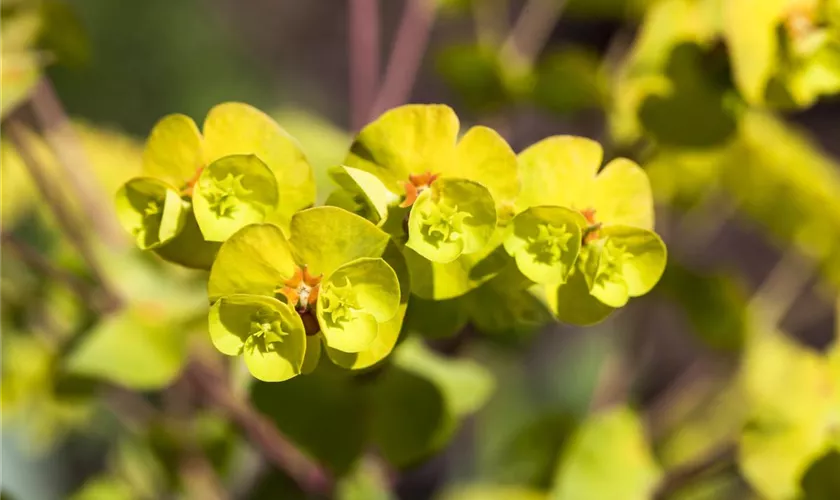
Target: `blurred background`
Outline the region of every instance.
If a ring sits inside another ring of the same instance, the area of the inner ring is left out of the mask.
[[[536,298],[437,324],[408,323],[438,352],[478,361],[495,376],[495,391],[483,409],[461,423],[436,454],[400,471],[354,469],[356,483],[343,489],[344,498],[390,498],[374,484],[388,483],[395,498],[536,499],[550,494],[565,453],[595,463],[603,451],[617,471],[638,460],[635,442],[605,430],[570,452],[569,439],[603,408],[626,403],[639,415],[662,481],[646,495],[561,496],[554,487],[555,498],[840,499],[840,397],[821,402],[840,382],[839,356],[828,353],[837,337],[837,288],[840,283],[840,165],[840,21],[833,1],[659,0],[355,0],[340,1],[196,0],[127,2],[3,0],[2,7],[2,96],[4,133],[10,120],[25,124],[12,138],[27,140],[47,179],[67,174],[53,150],[63,148],[85,157],[91,171],[69,178],[108,203],[121,183],[140,172],[143,140],[157,120],[168,113],[185,113],[200,123],[213,104],[241,100],[266,111],[299,140],[319,174],[319,201],[332,191],[325,170],[341,162],[356,130],[386,109],[408,102],[450,104],[466,125],[485,124],[498,130],[517,152],[546,136],[570,133],[602,142],[606,158],[629,156],[649,172],[657,204],[657,229],[670,249],[668,268],[657,288],[597,326],[580,328],[556,324]],[[171,498],[196,470],[216,469],[233,498],[302,498],[288,478],[268,467],[227,418],[213,412],[195,412],[178,388],[183,360],[167,361],[138,386],[139,401],[117,374],[108,386],[62,375],[56,360],[102,323],[86,290],[96,271],[73,249],[19,150],[2,134],[3,493],[14,499]],[[314,440],[312,428],[330,429],[327,445],[303,444],[338,471],[348,470],[356,458],[342,425],[365,417],[353,402],[313,384],[287,389],[289,401],[322,401],[317,414],[289,424],[257,402],[288,434]],[[150,259],[106,264],[116,284],[190,305],[204,301],[201,277]],[[179,466],[165,451],[184,424],[207,457]],[[207,342],[200,320],[166,309],[179,320],[178,345]],[[144,346],[98,345],[85,355],[97,359]],[[814,416],[831,403],[830,423]],[[96,218],[86,218],[85,232],[97,226]],[[831,437],[813,437],[818,427]]]

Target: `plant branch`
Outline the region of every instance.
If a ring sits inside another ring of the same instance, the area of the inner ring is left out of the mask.
[[[687,463],[668,472],[659,485],[653,497],[654,500],[663,500],[699,477],[709,472],[717,467],[734,461],[736,454],[737,448],[734,443],[725,443],[711,449],[708,453],[693,461]]]
[[[378,0],[349,0],[348,32],[349,38],[350,99],[351,109],[351,126],[354,131],[358,131],[367,121],[377,93],[380,68],[380,29],[379,6]]]
[[[554,28],[559,20],[569,0],[528,0],[522,10],[502,47],[500,54],[503,60],[508,61],[519,67],[528,67],[532,66],[540,52],[546,45]]]
[[[75,274],[69,271],[56,266],[29,244],[19,239],[9,232],[3,231],[0,240],[5,248],[9,250],[25,264],[46,277],[64,285],[81,298],[85,305],[96,311],[100,310],[102,297],[98,294],[96,289]]]
[[[780,323],[795,301],[806,288],[813,275],[814,265],[801,255],[795,247],[788,248],[754,294],[748,306],[748,310],[753,318],[768,326],[775,327]]]
[[[30,106],[46,140],[58,160],[58,164],[71,186],[79,195],[79,201],[85,217],[108,246],[115,248],[125,245],[127,240],[112,210],[101,203],[103,190],[89,167],[83,147],[49,80],[45,77],[39,83],[32,95]]]
[[[311,494],[328,494],[332,487],[332,481],[325,471],[301,452],[280,433],[272,423],[253,408],[248,401],[237,397],[232,393],[223,374],[218,370],[204,362],[194,361],[188,369],[188,375],[209,403],[221,410],[246,433],[251,443],[258,448],[265,458],[280,469],[285,471],[303,490]]]
[[[394,44],[390,53],[383,82],[370,113],[374,117],[391,108],[404,103],[408,101],[427,47],[436,12],[434,0],[407,0],[398,28]]]
[[[22,159],[32,178],[69,240],[76,248],[93,274],[104,290],[107,304],[106,309],[110,310],[117,309],[121,300],[111,286],[109,281],[96,256],[94,250],[82,229],[82,225],[72,219],[70,205],[63,192],[51,182],[46,168],[38,159],[31,148],[27,132],[23,124],[14,119],[8,122],[6,126],[7,133]]]

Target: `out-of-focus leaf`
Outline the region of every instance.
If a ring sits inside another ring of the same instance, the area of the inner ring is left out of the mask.
[[[734,77],[746,100],[752,103],[759,104],[763,102],[767,84],[776,66],[779,47],[777,29],[788,6],[786,0],[733,0],[723,3],[724,21],[724,32],[732,61]]]
[[[782,499],[797,498],[801,493],[800,482],[809,465],[824,453],[831,436],[833,398],[840,384],[832,380],[828,360],[784,337],[782,333],[758,331],[748,347],[746,359],[742,367],[741,383],[750,409],[750,416],[740,438],[739,463],[744,476],[759,493],[770,499]]]
[[[466,360],[449,360],[433,354],[416,339],[406,339],[394,354],[394,367],[381,375],[374,390],[373,405],[372,438],[387,460],[397,466],[408,466],[424,458],[444,445],[452,435],[460,418],[477,410],[490,395],[493,389],[493,378],[479,364]]]
[[[572,438],[561,459],[550,498],[554,500],[649,500],[662,475],[662,471],[653,458],[641,422],[636,414],[627,408],[617,408],[594,416],[584,422]]]
[[[349,470],[361,454],[366,443],[368,411],[365,392],[344,372],[330,366],[324,359],[320,366],[311,374],[278,384],[255,382],[251,390],[251,398],[258,410],[271,419],[276,426],[298,446],[336,474],[343,474]]]
[[[444,80],[454,91],[458,97],[468,108],[479,111],[490,111],[497,110],[511,103],[515,98],[506,85],[503,75],[503,69],[498,57],[498,50],[492,47],[485,47],[474,45],[454,45],[448,46],[439,52],[436,57],[436,65]]]
[[[445,338],[453,336],[466,326],[469,319],[467,312],[462,300],[458,299],[442,300],[443,301],[428,300],[413,296],[409,302],[405,320],[405,331],[417,333],[427,338]]]
[[[600,108],[605,105],[608,98],[608,85],[607,76],[603,71],[598,54],[583,48],[571,47],[548,53],[538,67],[533,99],[536,103],[554,112],[564,114],[594,108]]]
[[[473,484],[453,486],[445,490],[438,500],[547,500],[548,495],[542,491],[521,486],[488,484]]]
[[[840,477],[837,473],[840,469],[840,452],[833,451],[826,454],[821,458],[813,463],[804,474],[801,484],[803,495],[803,500],[832,500],[840,497]]]
[[[729,274],[711,271],[697,272],[672,261],[666,268],[659,286],[660,293],[676,302],[684,310],[698,337],[711,347],[724,350],[739,350],[744,344],[747,331],[747,319],[746,315],[747,299],[746,291]]]
[[[81,19],[71,3],[61,0],[47,0],[40,3],[40,11],[43,24],[43,28],[39,38],[39,45],[50,53],[56,60],[60,64],[71,67],[81,66],[89,62],[91,49],[89,40]]]
[[[130,485],[120,478],[108,475],[104,475],[88,479],[81,488],[74,493],[69,500],[133,500],[137,498],[134,493]]]
[[[373,461],[364,459],[359,461],[351,471],[338,482],[336,489],[336,498],[339,500],[395,500],[395,496],[391,492],[389,488],[388,479],[385,475],[383,470]]]
[[[161,388],[169,384],[178,374],[186,360],[186,331],[177,323],[167,322],[160,304],[139,304],[125,311],[103,319],[74,350],[67,360],[67,369],[72,373],[100,378],[135,389],[144,390]]]

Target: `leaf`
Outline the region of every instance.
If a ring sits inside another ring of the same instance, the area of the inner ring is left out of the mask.
[[[253,377],[268,382],[277,382],[287,380],[301,373],[304,362],[307,343],[307,338],[300,316],[289,306],[271,297],[238,294],[226,296],[216,301],[210,309],[209,320],[209,329],[212,342],[219,351],[230,356],[244,354],[246,364]]]
[[[803,500],[831,500],[840,497],[840,478],[838,478],[837,471],[840,470],[840,453],[833,451],[826,454],[811,465],[804,475],[801,483],[804,494]]]
[[[192,119],[185,115],[179,114],[170,114],[159,120],[153,127],[147,140],[143,154],[143,170],[146,175],[165,180],[180,189],[189,179],[193,178],[198,170],[205,165],[202,153],[203,141],[200,133]]]
[[[178,375],[186,360],[186,335],[180,325],[171,323],[160,317],[161,313],[156,306],[148,309],[139,304],[121,313],[104,318],[69,355],[66,366],[71,373],[101,378],[136,390],[150,390],[165,387]]]
[[[312,169],[296,141],[266,114],[249,105],[235,102],[229,102],[218,105],[211,109],[206,118],[203,127],[205,142],[205,160],[207,164],[226,156],[244,154],[254,154],[275,174],[279,193],[280,204],[277,213],[277,222],[285,229],[294,213],[312,205],[315,200],[314,174]]]
[[[408,181],[409,174],[438,173],[451,161],[459,128],[459,121],[453,110],[445,105],[404,105],[388,111],[362,129],[354,141],[344,162],[345,165],[372,173],[382,181],[388,189],[395,193],[403,193],[403,183]]]
[[[771,331],[758,331],[747,350],[740,381],[750,413],[749,419],[741,434],[739,445],[739,465],[744,476],[758,493],[769,499],[781,499],[796,498],[801,494],[800,483],[809,465],[823,454],[830,437],[829,433],[833,391],[828,362],[814,352],[799,346],[779,333]]]
[[[189,210],[189,204],[183,201],[175,188],[164,182],[148,177],[140,177],[129,180],[116,195],[117,214],[121,224],[134,238],[140,249],[154,249],[172,240],[183,230]]]
[[[303,265],[307,265],[313,275],[321,274],[328,276],[342,265],[362,257],[381,257],[389,241],[388,235],[379,229],[375,225],[359,216],[336,207],[316,207],[296,213],[292,219],[290,240],[297,261]]]
[[[762,104],[767,84],[776,67],[779,47],[777,28],[788,5],[785,0],[735,0],[724,3],[724,32],[732,64],[735,81],[747,101],[752,104]]]
[[[533,98],[535,103],[555,113],[568,114],[594,108],[602,108],[609,100],[609,83],[606,74],[603,70],[599,54],[592,50],[578,45],[554,50],[545,55],[537,70],[537,75]]]
[[[662,475],[661,469],[655,462],[644,434],[644,430],[638,416],[628,408],[617,408],[594,416],[585,421],[573,437],[563,455],[550,496],[553,500],[647,500],[651,498]]]
[[[654,213],[653,198],[650,183],[646,174],[636,163],[624,158],[617,158],[606,165],[601,173],[595,178],[593,192],[594,196],[590,206],[594,208],[596,219],[604,224],[633,226],[644,229],[653,230],[654,226]]]
[[[590,294],[587,282],[580,270],[574,270],[566,284],[546,287],[546,297],[549,307],[559,320],[566,323],[583,326],[592,325],[602,321],[613,312],[614,308],[605,304]]]
[[[348,475],[341,478],[336,487],[336,499],[341,500],[396,500],[395,496],[391,493],[387,478],[382,467],[373,460],[362,459],[355,466]]]
[[[475,362],[466,360],[449,360],[433,354],[417,339],[406,339],[393,356],[395,366],[381,375],[373,391],[372,438],[387,460],[393,464],[401,467],[413,464],[429,455],[444,445],[455,430],[457,419],[475,411],[482,406],[493,391],[494,382],[490,374]]]
[[[193,197],[193,208],[196,219],[206,240],[211,241],[224,241],[239,229],[249,224],[261,223],[278,207],[278,187],[275,177],[269,168],[254,155],[231,155],[216,160],[203,170],[195,186]]]
[[[70,496],[70,500],[132,500],[136,498],[129,483],[119,478],[107,475],[102,475],[87,480],[82,487]]]
[[[256,382],[251,387],[251,400],[257,409],[272,421],[277,428],[304,452],[328,468],[334,474],[341,475],[350,469],[362,452],[368,438],[367,427],[369,412],[365,393],[347,373],[323,362],[313,373],[304,377],[297,377],[281,384]]]
[[[521,272],[532,281],[542,284],[563,284],[573,269],[582,242],[581,227],[586,225],[584,218],[578,213],[563,207],[549,206],[535,206],[527,209],[515,217],[508,228],[508,235],[504,243],[506,251],[514,257]]]
[[[421,255],[434,262],[447,263],[456,259],[462,254],[476,253],[488,246],[496,226],[496,213],[493,199],[488,190],[478,183],[466,180],[444,178],[436,181],[418,197],[412,208],[409,218],[409,237],[407,245]]]
[[[491,111],[498,110],[511,103],[514,97],[507,87],[502,74],[503,69],[498,57],[498,52],[495,48],[473,44],[469,45],[446,45],[436,56],[436,68],[443,78],[447,85],[453,89],[459,99],[470,109],[480,111]]]
[[[586,138],[571,136],[553,136],[536,143],[520,153],[518,157],[521,179],[521,189],[517,209],[523,210],[531,206],[546,205],[556,205],[578,210],[588,208],[591,203],[590,195],[592,191],[594,179],[603,159],[603,149],[597,142]]]
[[[509,263],[511,259],[501,246],[503,231],[496,231],[491,243],[487,245],[483,251],[467,255],[462,255],[452,262],[444,263],[432,262],[420,255],[409,247],[404,250],[411,278],[412,292],[422,298],[436,300],[445,300],[459,297],[473,290],[494,277]]]
[[[487,127],[477,126],[469,129],[459,141],[456,146],[454,160],[444,171],[447,177],[467,179],[478,183],[487,188],[494,200],[497,208],[508,205],[512,205],[519,193],[519,176],[516,155],[504,139],[495,131]]]
[[[277,288],[294,275],[297,269],[291,248],[279,227],[272,224],[253,224],[245,227],[232,235],[221,247],[211,269],[208,287],[208,294],[212,302],[225,295],[241,294],[262,295],[273,297]]]
[[[379,325],[393,318],[397,313],[400,303],[400,286],[396,273],[382,258],[361,258],[340,267],[327,277],[322,284],[318,298],[317,317],[326,343],[329,347],[346,352],[359,352],[365,350],[378,335]]]
[[[414,296],[409,302],[405,320],[405,331],[410,332],[415,332],[427,338],[435,339],[452,337],[465,327],[469,321],[469,317],[462,301],[458,299],[440,300],[427,300]]]
[[[366,171],[354,168],[341,166],[343,167],[338,167],[339,171],[344,173],[347,178],[343,187],[351,192],[360,194],[372,209],[377,218],[373,222],[378,222],[387,218],[390,205],[395,205],[399,198],[393,193],[374,175]]]

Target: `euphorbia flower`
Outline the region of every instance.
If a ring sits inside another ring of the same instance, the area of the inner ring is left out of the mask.
[[[361,355],[372,348],[375,352],[369,356],[385,357],[395,342],[404,312],[400,282],[394,269],[383,258],[389,243],[388,235],[360,217],[335,207],[318,207],[299,212],[292,218],[288,240],[278,226],[267,223],[249,225],[239,230],[222,245],[210,273],[209,294],[213,302],[210,326],[211,337],[218,350],[229,355],[244,354],[246,363],[254,376],[267,381],[284,380],[303,372],[304,365],[314,367],[320,352],[320,339],[331,350]],[[306,319],[317,318],[317,324],[306,325]],[[342,360],[341,356],[330,353],[331,358]]]
[[[480,126],[472,127],[459,139],[459,120],[452,109],[442,105],[406,105],[389,111],[361,130],[352,145],[341,174],[355,182],[357,190],[364,194],[382,223],[392,214],[403,217],[397,207],[410,208],[406,246],[433,264],[431,270],[421,268],[424,263],[409,255],[410,267],[418,287],[431,278],[434,286],[416,289],[415,293],[432,298],[444,298],[458,296],[477,286],[493,274],[477,278],[470,270],[501,243],[494,238],[500,215],[514,201],[520,188],[515,155],[503,138],[490,128]]]
[[[575,323],[589,323],[601,319],[614,308],[623,306],[630,298],[645,294],[659,281],[666,262],[666,249],[660,238],[653,231],[653,201],[648,179],[643,170],[630,160],[619,158],[610,162],[598,173],[603,156],[602,148],[597,142],[580,137],[558,136],[543,140],[519,154],[522,189],[517,205],[518,214],[512,222],[505,247],[516,259],[521,271],[532,280],[546,286],[549,304],[559,317]],[[566,232],[573,235],[574,244],[561,246],[557,236]],[[575,297],[591,297],[590,303]],[[547,255],[543,248],[552,248]]]
[[[202,135],[190,117],[178,114],[166,116],[155,125],[147,141],[143,157],[145,177],[134,178],[126,183],[116,197],[121,224],[135,237],[138,246],[144,249],[162,248],[184,232],[194,218],[202,237],[190,242],[196,246],[203,241],[221,242],[246,224],[268,220],[286,227],[294,212],[312,204],[314,197],[313,174],[298,146],[271,118],[253,107],[239,103],[225,103],[212,108],[205,121]],[[190,265],[190,260],[178,263]],[[161,252],[166,259],[168,252]]]

